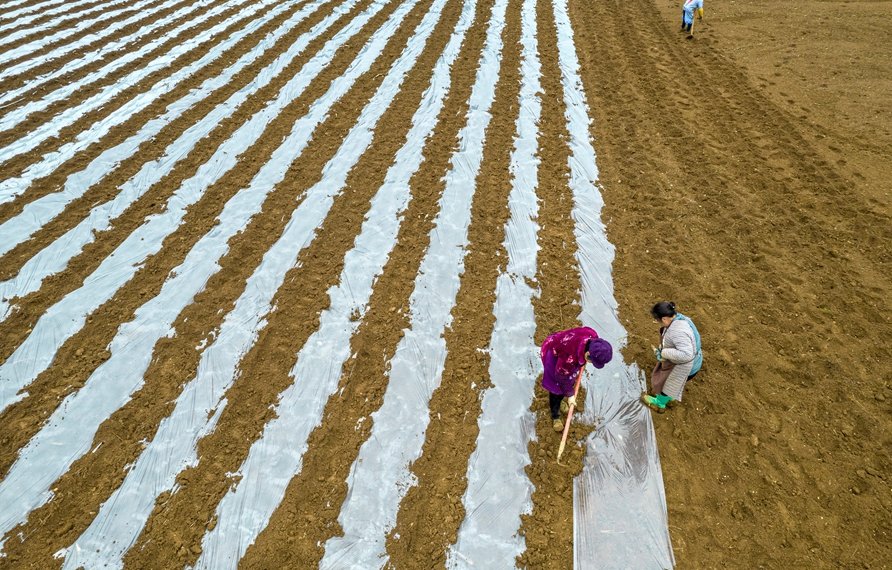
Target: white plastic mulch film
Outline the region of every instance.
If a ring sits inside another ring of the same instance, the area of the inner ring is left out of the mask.
[[[535,415],[529,410],[539,369],[536,347],[533,340],[536,326],[532,301],[536,292],[530,283],[536,277],[538,244],[536,239],[538,203],[536,192],[538,169],[538,123],[541,112],[539,94],[541,87],[536,35],[536,0],[524,0],[522,11],[522,73],[516,136],[510,162],[512,189],[509,195],[510,218],[506,225],[504,245],[508,255],[508,264],[497,280],[494,312],[496,319],[489,349],[491,388],[487,389],[482,399],[476,448],[469,461],[467,475],[468,486],[462,500],[466,515],[460,526],[456,544],[449,550],[448,568],[511,568],[515,559],[525,551],[525,540],[519,533],[520,515],[531,513],[533,487],[524,469],[529,463],[528,444],[535,436]]]
[[[158,340],[174,335],[173,323],[219,270],[231,240],[246,230],[337,104],[376,63],[419,0],[116,0],[29,3],[11,0],[0,16],[0,79],[18,77],[75,51],[64,68],[33,76],[0,96],[0,131],[22,129],[22,136],[0,148],[0,165],[43,146],[53,146],[16,174],[0,178],[0,204],[21,199],[39,182],[104,140],[112,132],[198,75],[202,81],[113,144],[106,145],[0,225],[0,258],[27,242],[158,135],[241,74],[250,75],[249,81],[200,117],[115,189],[117,194],[92,204],[87,215],[30,257],[15,275],[0,280],[0,324],[8,321],[20,302],[62,271],[123,214],[173,172],[213,130],[285,72],[283,88],[266,100],[182,182],[156,213],[145,218],[83,281],[48,307],[0,367],[0,414],[30,397],[29,386],[50,367],[63,344],[81,331],[95,309],[110,301],[185,222],[188,211],[208,194],[278,118],[382,10],[392,11],[364,42],[353,60],[297,120],[245,186],[228,198],[212,230],[198,238],[160,288],[117,327],[107,358],[51,412],[0,480],[0,557],[7,540],[27,540],[13,529],[54,497],[54,484],[79,460],[97,451],[96,432],[142,388]],[[495,322],[488,352],[491,386],[482,394],[478,439],[466,469],[465,518],[445,557],[448,569],[511,569],[526,547],[520,516],[532,512],[528,444],[536,437],[532,387],[542,370],[534,342],[537,254],[541,74],[536,0],[494,0],[485,21],[475,22],[479,0],[462,0],[461,13],[432,71],[408,132],[371,203],[317,328],[291,362],[292,385],[280,394],[271,419],[235,475],[238,480],[215,507],[215,525],[204,534],[195,569],[235,568],[282,502],[288,484],[300,470],[310,432],[321,423],[328,398],[336,391],[352,337],[367,311],[374,285],[393,252],[427,141],[435,134],[467,34],[475,24],[485,33],[466,115],[447,171],[432,230],[410,298],[410,323],[389,364],[388,384],[369,439],[361,447],[346,482],[350,489],[337,517],[344,534],[326,541],[320,568],[374,569],[387,565],[386,541],[414,478],[409,466],[422,455],[433,392],[439,387],[447,353],[444,339],[462,280],[473,203],[499,78],[509,2],[521,3],[521,81],[510,166],[511,189],[503,245],[509,257],[496,283]],[[199,463],[198,441],[215,430],[244,357],[275,310],[274,300],[289,271],[300,271],[299,253],[312,244],[351,171],[371,145],[379,123],[427,46],[450,0],[433,0],[322,173],[284,216],[285,230],[265,253],[205,348],[194,376],[185,379],[171,410],[84,531],[55,554],[63,568],[118,568],[146,526],[159,495],[177,492],[176,476]],[[575,568],[659,569],[673,567],[661,473],[650,413],[637,401],[643,386],[640,373],[617,358],[603,370],[587,374],[588,400],[581,420],[598,426],[588,439],[584,471],[574,482]],[[620,348],[625,338],[612,295],[612,249],[604,234],[594,152],[566,0],[553,0],[567,126],[579,267],[582,275],[582,321]],[[31,129],[28,122],[86,87],[92,93]],[[318,22],[284,47],[279,42],[318,11]],[[236,47],[281,15],[279,24],[233,57]],[[165,76],[133,97],[123,95],[154,73]],[[84,129],[56,147],[47,143],[75,124]],[[56,81],[96,60],[102,65],[63,84]],[[203,69],[226,57],[229,65],[205,77]],[[254,64],[272,49],[281,53],[262,69]],[[332,28],[331,38],[310,55],[312,42]],[[101,34],[78,33],[113,17]],[[211,18],[221,21],[197,33],[192,30]],[[105,113],[98,112],[120,97],[123,103]]]
[[[639,402],[644,380],[637,367],[625,365],[617,354],[605,368],[592,374],[590,369],[584,384],[588,387],[583,422],[597,422],[598,428],[588,437],[584,471],[574,480],[574,556],[576,569],[657,569],[674,567],[674,557],[670,541],[662,475],[650,411]],[[589,119],[565,0],[553,0],[568,131],[570,135],[570,185],[574,198],[573,216],[576,228],[577,256],[582,282],[582,323],[593,328],[613,344],[615,352],[625,344],[626,332],[616,317],[617,304],[612,295],[611,267],[614,248],[607,240],[600,213],[604,201],[594,183],[597,178],[597,169],[589,135]]]

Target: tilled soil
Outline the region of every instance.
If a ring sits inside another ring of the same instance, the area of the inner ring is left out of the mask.
[[[892,151],[888,14],[881,3],[802,2],[709,4],[692,40],[678,30],[679,7],[661,0],[574,2],[568,4],[588,102],[609,240],[616,246],[613,274],[620,319],[630,334],[623,358],[647,371],[658,332],[647,310],[657,300],[672,300],[699,325],[706,357],[703,370],[687,387],[682,405],[655,418],[675,558],[679,568],[880,568],[892,566],[892,505],[890,321],[889,317]],[[321,226],[279,289],[253,346],[244,356],[215,430],[198,443],[199,464],[180,473],[175,492],[162,493],[142,533],[124,558],[125,568],[179,568],[196,563],[219,501],[238,481],[239,467],[275,412],[297,354],[317,326],[373,198],[402,143],[463,4],[448,0],[436,28]],[[54,497],[6,534],[0,568],[59,568],[58,552],[78,540],[166,418],[249,278],[333,155],[432,3],[420,0],[372,66],[334,106],[246,229],[233,237],[216,273],[155,346],[142,387],[98,428],[91,449],[51,486]],[[376,283],[334,392],[278,509],[239,563],[242,568],[316,568],[328,539],[343,534],[338,519],[353,461],[369,437],[389,379],[388,363],[410,322],[408,300],[428,245],[451,156],[457,150],[493,2],[482,0],[451,72],[451,90],[413,178],[396,245]],[[417,482],[407,490],[385,544],[390,568],[442,568],[465,514],[461,501],[488,375],[496,279],[505,267],[504,232],[520,78],[520,1],[509,1],[497,87],[474,199],[460,287],[445,336],[447,355],[441,385],[433,394],[422,456],[409,467]],[[398,6],[385,5],[204,196],[154,256],[59,349],[51,366],[27,386],[27,396],[0,412],[0,479],[68,394],[76,393],[110,355],[109,342],[159,290],[199,239],[214,228],[226,201],[248,185],[292,127],[349,67],[368,39]],[[538,195],[537,344],[555,330],[577,326],[580,301],[565,111],[551,1],[537,1],[537,32],[542,74]],[[371,4],[364,0],[318,38],[278,77],[231,114],[177,166],[36,292],[21,298],[0,326],[0,363],[8,361],[47,310],[80,286],[147,216],[165,211],[168,199],[342,27]],[[551,430],[546,393],[536,389],[536,441],[529,444],[533,507],[519,526],[528,548],[515,562],[521,568],[573,567],[572,477],[582,468],[582,450],[576,445],[593,427],[574,426],[565,467],[554,462],[559,435]],[[73,227],[194,123],[241,88],[337,5],[330,2],[227,84],[183,114],[44,227],[0,258],[2,279],[14,277],[28,260]],[[14,217],[182,96],[217,74],[302,6],[298,3],[237,44],[231,51],[0,208],[0,224]],[[19,175],[51,151],[211,48],[210,42],[122,93],[33,150],[3,164],[3,179]],[[163,53],[164,47],[0,135],[1,147]],[[71,60],[67,57],[0,84],[10,90]],[[195,27],[196,34],[233,14],[232,9]],[[98,68],[99,61],[75,72],[68,81]]]
[[[736,567],[881,568],[891,565],[890,422],[889,308],[890,260],[890,117],[886,93],[892,84],[888,66],[877,74],[876,62],[889,60],[880,46],[890,38],[876,8],[866,4],[796,2],[707,4],[705,22],[695,24],[693,41],[683,39],[678,6],[646,2],[573,4],[586,87],[590,98],[609,238],[617,246],[614,275],[621,319],[630,333],[625,358],[649,367],[648,350],[658,337],[647,308],[658,300],[672,300],[699,325],[706,357],[702,373],[687,385],[683,406],[655,419],[674,549],[680,568]],[[860,79],[862,97],[852,97],[852,78]],[[797,57],[786,56],[780,48],[796,43]],[[827,14],[836,16],[837,26],[826,25]],[[839,106],[820,106],[831,99]]]

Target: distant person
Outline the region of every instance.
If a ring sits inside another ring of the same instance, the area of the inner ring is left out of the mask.
[[[564,428],[559,416],[563,408],[564,398],[567,398],[566,407],[577,405],[574,392],[576,378],[587,362],[593,364],[595,368],[601,369],[612,359],[613,349],[609,342],[600,338],[595,330],[587,327],[580,327],[554,333],[546,338],[541,347],[540,354],[544,369],[542,387],[549,392],[549,404],[555,432],[561,432]]]
[[[654,395],[642,394],[642,400],[648,407],[661,412],[681,399],[685,383],[699,372],[703,359],[699,332],[693,322],[687,317],[677,312],[673,302],[660,302],[653,306],[651,313],[654,319],[661,325],[660,332],[661,341],[660,347],[654,349],[654,354],[658,361],[651,374],[651,387]]]
[[[703,15],[703,0],[685,0],[683,6],[682,23],[681,30],[684,31],[691,32],[695,10],[698,12],[699,20],[702,21]]]

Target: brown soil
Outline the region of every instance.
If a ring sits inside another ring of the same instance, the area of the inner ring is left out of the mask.
[[[683,405],[655,418],[674,550],[679,568],[881,568],[892,566],[892,420],[890,289],[892,118],[889,13],[883,2],[730,2],[707,7],[691,41],[678,31],[679,6],[666,0],[569,1],[588,102],[610,242],[616,245],[615,294],[630,339],[624,360],[649,370],[657,330],[647,310],[657,300],[672,300],[699,325],[707,357],[703,372],[687,386]],[[137,543],[125,558],[125,568],[180,568],[197,560],[204,529],[213,527],[216,506],[288,386],[295,355],[316,327],[373,197],[411,125],[411,118],[461,10],[459,0],[450,0],[425,49],[311,244],[288,275],[254,347],[245,356],[216,430],[199,443],[199,465],[179,476],[177,493],[162,496]],[[8,535],[0,568],[59,568],[53,553],[72,544],[113,491],[197,368],[201,353],[265,252],[279,236],[304,190],[316,181],[431,3],[421,0],[371,69],[336,106],[246,230],[232,238],[220,270],[174,323],[176,335],[158,341],[143,389],[99,427],[94,443],[103,446],[79,460],[53,485],[56,497]],[[351,464],[368,437],[388,381],[386,365],[409,323],[406,310],[465,114],[493,1],[482,0],[452,72],[452,88],[424,153],[398,238],[354,339],[337,394],[331,397],[283,502],[240,564],[247,569],[317,567],[325,541],[342,532],[337,520]],[[487,357],[496,279],[503,267],[509,154],[516,127],[521,2],[509,2],[500,77],[472,212],[469,245],[451,327],[444,336],[448,352],[443,381],[430,402],[431,420],[421,458],[410,467],[419,483],[407,492],[386,547],[391,568],[441,568],[462,519],[467,463],[474,449],[482,392],[489,383]],[[107,358],[106,344],[213,225],[226,200],[249,182],[293,124],[342,72],[396,6],[390,4],[358,34],[225,176],[195,205],[161,250],[61,348],[53,365],[28,388],[29,396],[0,414],[0,479],[46,417]],[[538,35],[543,77],[539,181],[539,256],[536,343],[555,330],[577,325],[579,298],[563,98],[551,2],[538,0]],[[0,326],[0,359],[7,360],[46,309],[78,286],[146,216],[161,210],[168,197],[322,45],[369,2],[361,2],[284,73],[209,135],[180,165],[39,291],[15,302],[20,308]],[[560,436],[552,432],[545,395],[540,389],[534,402],[537,441],[530,445],[533,510],[521,522],[528,549],[517,561],[520,567],[562,569],[573,565],[571,477],[581,469],[582,449],[570,444],[565,468],[553,461]],[[94,202],[114,197],[118,186],[209,110],[230,95],[331,9],[327,7],[295,30],[256,65],[175,122],[40,232],[0,259],[0,275],[14,275],[27,260],[82,219]],[[168,105],[226,64],[220,61],[0,210],[6,220]],[[4,167],[10,176],[78,133],[74,128]],[[232,49],[230,61],[247,51],[291,10]],[[88,119],[100,118],[148,86],[139,84]],[[192,61],[195,54],[153,77],[153,81]],[[575,426],[571,438],[581,440],[590,428]],[[78,94],[53,112],[77,103]]]
[[[881,3],[781,1],[707,4],[705,22],[695,24],[695,39],[683,39],[678,3],[635,1],[572,4],[591,108],[610,240],[617,246],[614,274],[620,316],[631,337],[625,358],[649,368],[648,348],[657,335],[647,307],[659,300],[672,300],[700,326],[706,357],[703,372],[687,386],[683,406],[655,419],[667,496],[670,531],[679,568],[881,568],[892,566],[892,462],[889,455],[892,369],[886,356],[890,346],[890,180],[892,176],[890,93],[892,77],[884,45],[889,43],[888,7]]]

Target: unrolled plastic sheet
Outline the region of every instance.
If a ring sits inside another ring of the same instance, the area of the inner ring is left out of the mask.
[[[570,149],[570,185],[574,198],[573,216],[577,243],[577,258],[582,283],[580,320],[612,343],[617,355],[606,367],[593,373],[590,369],[585,381],[587,387],[586,408],[581,421],[597,424],[597,429],[586,439],[587,453],[583,472],[574,480],[574,557],[576,569],[660,569],[674,567],[660,464],[650,412],[638,400],[644,387],[643,378],[636,366],[626,366],[617,353],[625,344],[626,332],[617,319],[611,274],[614,248],[607,240],[600,214],[603,200],[594,182],[599,176],[590,139],[588,110],[578,71],[579,66],[565,0],[553,1]]]
[[[429,417],[429,399],[439,385],[446,357],[446,348],[442,333],[450,323],[463,265],[475,183],[483,154],[483,148],[501,62],[501,33],[504,27],[507,0],[498,0],[493,7],[486,40],[469,102],[467,122],[458,135],[461,145],[450,161],[452,168],[446,175],[445,184],[428,249],[422,261],[409,302],[410,324],[390,361],[389,379],[381,407],[372,414],[373,425],[370,438],[362,445],[347,480],[348,492],[338,518],[344,534],[327,540],[320,569],[371,570],[386,565],[386,534],[394,528],[400,502],[416,480],[409,467],[421,454]],[[463,21],[471,22],[467,9],[476,3],[468,1],[463,12]]]
[[[197,143],[234,112],[251,96],[277,76],[303,51],[310,41],[340,17],[343,11],[355,5],[355,0],[350,0],[290,45],[287,51],[267,66],[247,85],[230,96],[168,146],[161,158],[143,164],[139,172],[119,187],[120,191],[113,200],[94,207],[84,220],[30,259],[13,279],[0,283],[0,321],[7,319],[9,299],[24,296],[38,289],[45,278],[63,270],[74,256],[95,239],[95,233],[108,230],[113,219],[117,218],[151,187],[169,173],[177,163],[188,155]],[[0,225],[0,255],[11,249],[64,209],[69,202],[79,197],[91,186],[99,182],[112,170],[164,127],[198,102],[204,99],[257,59],[283,36],[329,0],[318,0],[307,4],[219,75],[208,79],[197,89],[169,105],[166,114],[150,121],[138,132],[120,144],[105,151],[90,163],[86,169],[70,175],[66,180],[62,191],[44,196],[26,205],[21,214]],[[229,36],[224,44],[231,46],[262,24],[297,2],[279,4],[258,21]]]
[[[62,7],[50,8],[46,5],[36,14],[25,16],[23,10],[0,14],[4,19],[11,18],[9,22],[0,26],[0,34],[10,29],[23,27],[38,19],[52,16],[72,10],[83,5],[91,2],[91,0],[78,0],[74,2],[66,2]],[[8,34],[9,38],[5,36],[0,39],[0,45],[12,42],[30,33],[36,33],[35,28],[27,28],[22,35]],[[45,25],[55,25],[58,21],[52,20]],[[32,7],[27,12],[39,11]],[[4,9],[9,9],[5,5]],[[38,30],[43,26],[38,26]]]
[[[83,1],[73,3],[53,9],[43,10],[37,14],[16,19],[15,21],[0,27],[0,33],[13,26],[20,28],[16,32],[6,33],[0,38],[0,45],[11,43],[36,33],[44,29],[51,29],[65,22],[75,19],[81,19],[90,14],[106,11],[111,7],[124,3],[126,0],[113,0],[107,3],[91,6],[79,12],[73,12],[75,8],[87,3]],[[74,13],[68,13],[45,22],[41,25],[33,27],[23,27],[42,17],[50,17],[70,10]]]
[[[508,201],[510,217],[505,227],[504,245],[508,256],[507,266],[497,280],[494,313],[496,319],[488,351],[490,358],[489,374],[492,385],[483,394],[476,447],[468,462],[467,475],[468,484],[462,500],[466,515],[459,528],[456,543],[450,547],[446,566],[451,569],[485,568],[489,570],[514,569],[516,559],[526,548],[525,537],[519,533],[522,515],[532,512],[532,484],[524,469],[530,464],[528,445],[535,437],[535,415],[530,409],[534,394],[534,385],[540,369],[534,338],[536,323],[532,300],[535,295],[538,245],[536,237],[539,227],[535,220],[539,211],[536,190],[538,176],[538,124],[541,113],[538,49],[536,38],[536,0],[524,0],[521,17],[522,73],[519,101],[520,108],[510,166],[512,188]]]
[[[30,0],[15,0],[4,5],[4,10],[10,10],[9,12],[4,12],[3,16],[10,19],[17,18],[22,15],[41,10],[45,10],[52,6],[59,4],[66,0],[50,0],[46,2],[34,4],[14,10],[11,9],[17,6],[24,4]],[[5,26],[3,29],[7,29]]]
[[[174,45],[165,53],[148,64],[131,72],[75,106],[59,113],[46,123],[27,133],[0,150],[0,160],[5,161],[34,149],[44,141],[58,135],[61,130],[77,121],[86,114],[106,104],[119,95],[123,88],[137,83],[154,73],[171,66],[179,58],[224,33],[233,23],[250,17],[274,3],[274,0],[263,0],[254,4],[248,5],[225,21],[200,34],[194,35]],[[155,83],[149,91],[141,93],[128,101],[105,118],[79,134],[75,140],[64,145],[58,150],[46,155],[40,165],[47,166],[55,156],[57,165],[85,148],[106,134],[113,127],[122,123],[174,88],[197,68],[202,68],[220,56],[212,50],[200,59]],[[14,127],[26,118],[16,110],[0,120],[3,129]],[[230,0],[230,7],[243,4],[248,0]],[[193,21],[183,25],[183,29],[199,22]]]
[[[117,68],[134,59],[129,55],[137,53],[132,51],[121,54],[119,50],[130,46],[136,41],[155,30],[163,28],[187,14],[194,8],[190,6],[184,7],[160,19],[152,17],[155,13],[177,5],[178,0],[169,1],[140,11],[137,15],[124,21],[127,26],[145,19],[147,23],[137,30],[127,35],[119,37],[108,43],[96,46],[94,50],[85,52],[79,57],[66,62],[65,66],[39,76],[27,78],[16,89],[9,89],[0,94],[0,105],[16,100],[23,94],[51,81],[97,61],[103,61],[108,56],[123,55],[106,64],[102,69]],[[60,47],[40,57],[36,57],[22,62],[23,68],[20,69],[18,65],[9,67],[0,72],[0,78],[19,73],[56,58],[51,55]]]
[[[164,212],[149,217],[146,223],[135,230],[85,281],[84,286],[69,294],[47,310],[34,327],[32,332],[0,368],[0,411],[26,396],[17,392],[27,385],[51,363],[59,346],[82,327],[87,315],[112,296],[117,289],[129,280],[146,257],[157,252],[165,238],[179,226],[187,208],[201,197],[205,191],[237,163],[237,157],[260,138],[266,127],[284,107],[299,96],[316,75],[328,65],[338,48],[351,38],[376,12],[380,5],[375,3],[375,9],[355,18],[332,38],[281,90],[279,96],[254,115],[217,149],[211,159],[201,165],[193,177],[185,181],[168,202]],[[346,4],[336,10],[348,9]]]
[[[72,81],[66,82],[59,88],[25,104],[22,108],[27,115],[47,108],[51,103],[63,100],[83,87],[107,76],[125,65],[142,57],[182,32],[182,28],[175,29],[138,49],[134,49],[133,42],[154,31],[161,29],[199,9],[211,4],[213,0],[202,0],[194,5],[181,8],[161,18],[154,18],[154,14],[174,7],[178,4],[177,0],[170,0],[164,3],[145,8],[123,22],[127,26],[143,21],[148,22],[134,33],[117,39],[66,63],[65,66],[54,71],[28,79],[15,89],[9,90],[0,95],[0,104],[19,99],[21,95],[62,76],[69,74],[84,66],[104,59],[107,55],[112,54],[112,58],[100,68]],[[32,68],[55,59],[73,50],[64,45],[42,55],[29,59],[17,65],[9,67],[0,72],[0,79],[21,74]],[[114,24],[104,32],[110,34],[121,28]],[[208,16],[199,15],[195,25],[205,21]]]
[[[92,18],[87,19],[82,18],[73,26],[65,28],[51,35],[42,37],[16,47],[3,53],[0,57],[0,64],[12,61],[41,49],[47,45],[54,44],[82,31],[93,25],[127,11],[137,11],[151,0],[147,0],[142,3],[115,10],[107,10]],[[89,41],[95,41],[98,37],[94,34],[88,34],[84,37]],[[38,29],[48,29],[52,27],[46,22]],[[90,11],[101,11],[101,7]],[[115,5],[122,2],[114,2]]]

